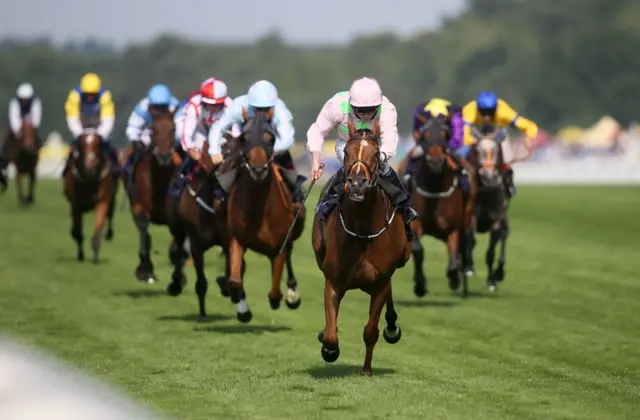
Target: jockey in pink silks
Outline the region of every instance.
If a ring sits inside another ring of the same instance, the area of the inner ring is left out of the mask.
[[[321,176],[320,157],[323,144],[327,136],[333,129],[337,127],[336,153],[339,160],[344,162],[344,148],[348,139],[347,123],[350,115],[354,120],[357,128],[371,128],[376,120],[379,120],[381,135],[381,160],[378,167],[379,175],[379,184],[403,216],[407,238],[413,241],[413,236],[410,226],[411,221],[417,217],[417,213],[411,207],[409,194],[394,169],[388,164],[388,160],[395,155],[398,142],[397,113],[395,105],[384,96],[376,79],[365,77],[354,81],[349,91],[339,92],[325,103],[317,118],[316,122],[312,124],[307,133],[307,148],[312,154],[312,178],[317,179]],[[345,171],[343,166],[331,179],[318,209],[322,219],[325,223],[328,216],[344,195]]]

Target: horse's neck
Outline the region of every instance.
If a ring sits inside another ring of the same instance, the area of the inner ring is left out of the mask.
[[[346,193],[341,201],[340,206],[340,212],[345,223],[349,229],[357,233],[366,234],[370,234],[373,230],[382,228],[386,223],[387,213],[390,206],[386,197],[380,187],[376,186],[371,189],[366,193],[363,201],[357,202],[350,200]]]

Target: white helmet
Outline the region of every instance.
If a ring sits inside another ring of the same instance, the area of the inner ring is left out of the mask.
[[[16,93],[16,96],[20,99],[29,99],[33,97],[34,93],[34,89],[32,85],[28,83],[23,83],[18,86]]]
[[[262,80],[255,83],[249,88],[247,101],[249,106],[259,108],[266,108],[275,106],[278,98],[278,93],[276,88],[270,81]]]
[[[353,82],[349,92],[349,104],[353,107],[376,107],[381,105],[383,96],[381,89],[378,83],[374,78],[364,77]]]

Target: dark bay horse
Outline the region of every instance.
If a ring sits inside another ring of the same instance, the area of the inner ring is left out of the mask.
[[[471,167],[465,168],[469,174],[471,186],[469,196],[465,198],[459,183],[459,177],[455,172],[456,165],[449,155],[446,137],[446,127],[440,119],[434,118],[426,123],[418,142],[422,155],[417,167],[417,173],[411,186],[411,195],[415,210],[419,213],[420,217],[413,222],[412,226],[415,236],[412,244],[414,263],[414,292],[419,298],[428,293],[426,276],[423,271],[424,252],[420,239],[422,235],[429,235],[446,243],[449,256],[447,271],[450,289],[454,291],[459,288],[461,274],[463,279],[463,297],[468,294],[467,273],[462,268],[467,266],[470,261],[473,211],[476,197],[476,188]]]
[[[131,212],[140,237],[139,248],[139,264],[135,271],[135,275],[138,280],[155,284],[156,278],[150,255],[151,239],[148,229],[150,223],[158,225],[169,225],[168,211],[170,211],[171,201],[168,191],[181,159],[174,150],[175,144],[175,125],[172,112],[159,112],[152,114],[151,129],[151,144],[149,148],[140,158],[133,170],[132,182],[125,176],[125,184],[129,197]],[[180,252],[177,248],[174,252]]]
[[[371,367],[373,351],[379,337],[378,325],[383,307],[386,303],[385,326],[383,336],[388,343],[397,343],[401,337],[401,330],[397,323],[398,316],[394,309],[391,280],[396,269],[403,267],[410,258],[411,248],[405,233],[404,223],[389,199],[377,183],[378,170],[381,165],[379,147],[380,128],[377,121],[371,130],[363,129],[356,131],[353,121],[348,119],[349,138],[344,150],[345,156],[344,162],[346,177],[345,188],[348,196],[343,198],[335,210],[329,215],[325,226],[317,213],[314,219],[312,241],[317,263],[325,278],[324,303],[326,322],[324,330],[317,337],[322,344],[321,355],[326,362],[334,362],[339,358],[338,330],[337,321],[340,303],[346,291],[359,288],[371,296],[368,323],[364,326],[363,337],[367,352],[361,374],[369,376],[373,373]]]
[[[505,275],[504,267],[506,262],[506,243],[509,231],[508,218],[508,210],[509,198],[503,180],[504,158],[501,143],[504,137],[505,132],[499,132],[492,135],[484,136],[477,131],[471,131],[477,141],[471,148],[467,160],[474,169],[478,183],[478,192],[475,213],[474,231],[481,233],[490,232],[490,240],[485,256],[485,260],[488,269],[487,280],[487,286],[490,291],[496,291],[497,283],[503,280]],[[494,269],[495,255],[495,248],[500,241],[500,252],[497,268]],[[472,250],[475,245],[475,237],[472,241]]]
[[[195,288],[198,299],[200,317],[205,320],[207,316],[205,299],[208,288],[208,281],[204,271],[204,253],[214,246],[220,246],[225,260],[225,275],[218,276],[216,280],[221,292],[224,297],[230,297],[227,282],[230,274],[228,252],[229,237],[227,230],[227,207],[219,188],[217,176],[220,172],[214,172],[213,164],[210,157],[206,152],[209,146],[205,140],[203,157],[188,179],[187,184],[178,199],[174,201],[173,208],[169,213],[170,217],[170,229],[178,249],[182,249],[186,240],[189,239],[191,254],[197,278]],[[183,271],[186,258],[186,253],[176,253],[171,259],[174,266],[172,281],[167,288],[167,292],[174,297],[181,294],[185,284],[185,279]],[[238,305],[237,319],[242,322],[250,322],[252,314],[245,301],[244,290],[231,300]],[[221,166],[231,163],[233,159],[226,160]],[[246,266],[243,259],[242,264],[242,274]]]
[[[301,301],[297,288],[297,283],[290,264],[293,242],[300,237],[304,228],[306,210],[302,207],[300,215],[293,227],[292,234],[283,253],[279,252],[293,223],[296,209],[293,204],[292,192],[283,178],[282,169],[272,162],[273,154],[273,146],[276,134],[272,126],[273,109],[267,113],[256,112],[255,116],[250,118],[246,110],[243,111],[245,122],[238,140],[237,171],[229,191],[228,206],[229,259],[230,267],[229,287],[232,297],[243,290],[242,257],[248,248],[270,259],[272,283],[268,298],[272,309],[278,309],[283,296],[281,289],[281,277],[286,264],[291,273],[287,283],[286,305],[291,309],[297,309]]]
[[[38,139],[38,134],[36,130],[28,119],[23,119],[22,126],[19,137],[17,137],[11,132],[8,133],[6,141],[3,148],[3,155],[8,163],[13,163],[16,169],[16,182],[19,206],[24,206],[32,204],[35,200],[34,196],[34,192],[36,180],[36,170],[38,161],[40,146]],[[28,179],[28,192],[25,197],[23,190],[22,179],[26,176]]]
[[[84,262],[82,214],[94,210],[95,214],[94,234],[92,238],[93,262],[98,264],[101,239],[101,234],[106,220],[108,224],[105,238],[110,241],[113,237],[113,217],[119,177],[113,171],[111,160],[103,150],[103,139],[92,129],[87,129],[79,138],[79,146],[76,152],[71,156],[70,169],[66,173],[63,181],[64,193],[71,206],[72,227],[71,234],[77,245],[77,260]]]

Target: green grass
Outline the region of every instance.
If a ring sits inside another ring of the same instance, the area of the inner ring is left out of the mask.
[[[235,306],[220,296],[213,280],[222,266],[216,251],[207,254],[210,323],[198,323],[193,270],[188,268],[189,285],[184,294],[174,299],[163,293],[171,270],[167,258],[168,235],[165,229],[153,228],[154,256],[160,283],[151,287],[137,283],[132,275],[137,261],[137,235],[128,212],[116,214],[116,242],[103,245],[103,264],[76,263],[67,208],[58,182],[41,182],[35,208],[19,211],[12,189],[0,202],[0,330],[41,348],[120,389],[137,400],[178,419],[248,418],[252,419],[319,418],[379,419],[408,418],[451,419],[637,419],[640,400],[640,194],[637,188],[521,188],[512,206],[506,278],[495,296],[485,290],[483,254],[488,237],[480,237],[475,259],[479,275],[471,280],[472,297],[465,301],[448,293],[445,276],[446,261],[444,245],[426,238],[426,267],[432,294],[420,301],[412,295],[412,263],[396,275],[393,288],[404,338],[394,347],[380,339],[374,355],[374,378],[363,378],[358,375],[365,354],[361,331],[367,319],[368,296],[356,290],[347,294],[340,313],[341,357],[335,365],[324,365],[316,335],[325,323],[322,302],[323,280],[313,258],[308,230],[298,243],[294,262],[303,299],[301,309],[271,311],[266,296],[270,283],[266,258],[249,256],[246,286],[254,318],[250,325],[240,325],[235,319]]]

